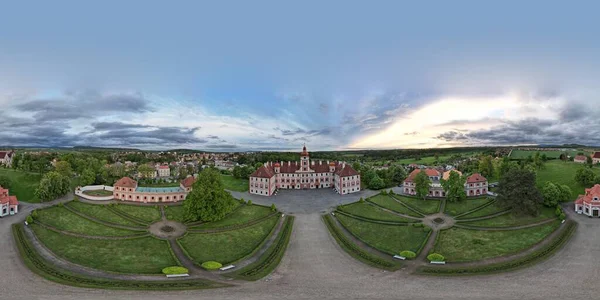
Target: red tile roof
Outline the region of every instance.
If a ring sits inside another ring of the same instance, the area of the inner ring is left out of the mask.
[[[587,157],[583,155],[578,155],[573,159],[576,161],[586,161],[587,159]]]
[[[163,165],[159,166],[159,169],[169,169],[169,166],[167,165]]]
[[[478,173],[474,173],[468,177],[466,182],[469,183],[475,183],[484,182],[488,180],[480,174]]]
[[[137,186],[137,182],[134,180],[128,177],[124,177],[120,179],[113,185],[116,187],[118,186],[119,187],[136,188]]]
[[[270,178],[274,176],[274,172],[267,167],[266,167],[263,165],[250,175],[250,177],[266,178]]]
[[[18,205],[18,201],[16,197],[17,196],[5,196],[0,198],[0,204],[7,204],[7,202],[10,206],[17,205]]]
[[[596,184],[591,188],[586,188],[585,190],[585,194],[583,195],[579,195],[579,196],[575,202],[577,204],[585,204],[589,205],[600,206],[600,201],[593,201],[593,198],[596,197],[600,200],[600,184]]]
[[[416,169],[411,172],[405,181],[408,182],[413,182],[418,173],[419,173],[422,171],[424,171],[427,176],[430,177],[436,176],[440,176],[440,172],[434,169],[428,169],[430,168],[427,169]]]
[[[12,151],[0,151],[0,159],[4,159],[7,155],[10,156],[12,155]]]
[[[346,164],[340,171],[336,172],[337,175],[341,177],[345,177],[359,175],[357,171],[353,169],[350,165]]]
[[[592,158],[600,158],[600,152],[595,152]]]
[[[184,188],[192,187],[192,186],[195,182],[196,181],[195,177],[191,176],[189,176],[182,180],[180,183]]]
[[[275,166],[280,165],[280,173],[296,173],[296,171],[300,170],[301,166],[300,162],[284,162],[283,164],[275,163],[276,164],[267,163],[267,166],[262,166],[250,175],[250,177],[269,178],[273,177],[276,174],[274,168]],[[342,169],[343,163],[339,162],[331,162],[327,164],[321,161],[314,164],[309,165],[309,169],[314,171],[316,173],[330,173],[329,167],[334,165],[334,172],[339,175],[344,177],[349,176],[359,175],[357,171],[355,170],[348,164]]]

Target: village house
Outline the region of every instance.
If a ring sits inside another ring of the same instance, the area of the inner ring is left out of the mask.
[[[159,177],[170,177],[170,167],[167,165],[160,165],[156,168],[158,176]]]
[[[326,162],[320,161],[316,162],[309,159],[309,154],[304,146],[300,156],[300,162],[267,162],[250,175],[249,186],[249,192],[252,194],[271,196],[278,189],[307,189],[334,188],[337,193],[342,195],[360,191],[360,174],[349,165],[344,162]]]
[[[9,190],[4,188],[0,186],[0,217],[11,215],[18,213],[18,204],[19,204],[17,199],[16,196],[13,196],[9,195]]]
[[[600,217],[600,184],[596,184],[591,188],[585,188],[585,195],[579,195],[577,199],[576,199],[574,203],[575,207],[575,211],[580,214],[583,214],[592,217]]]
[[[592,157],[593,164],[597,164],[600,163],[600,152],[595,152]]]
[[[573,161],[576,163],[582,163],[582,164],[587,162],[587,157],[584,155],[579,155],[575,156],[575,157]]]
[[[414,180],[418,173],[425,172],[431,182],[428,197],[445,197],[446,195],[440,182],[440,179],[447,180],[452,172],[456,172],[462,176],[462,172],[455,170],[447,171],[442,174],[437,170],[430,168],[426,168],[424,169],[416,169],[412,171],[402,185],[403,187],[403,193],[409,195],[416,195],[415,184]],[[468,197],[486,195],[488,191],[488,184],[487,179],[477,172],[467,177],[465,185],[465,191]]]

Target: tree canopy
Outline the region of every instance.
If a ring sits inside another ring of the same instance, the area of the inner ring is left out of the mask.
[[[466,177],[462,176],[456,172],[450,172],[450,176],[449,176],[448,180],[441,179],[440,182],[446,194],[447,200],[451,202],[456,202],[464,200],[467,196],[465,190],[464,184],[466,183]]]
[[[580,185],[585,186],[591,186],[595,181],[596,174],[589,168],[581,168],[577,170],[575,177],[575,179]]]
[[[69,178],[55,171],[52,171],[45,174],[42,178],[37,189],[35,190],[35,194],[41,201],[53,200],[68,193],[70,190],[70,182]]]
[[[535,216],[539,215],[540,206],[543,202],[543,198],[536,186],[536,177],[535,173],[525,169],[512,169],[500,179],[500,185],[498,191],[497,202],[502,206],[510,209],[517,214],[525,214]]]
[[[568,186],[564,185],[557,184],[550,182],[546,182],[541,190],[542,195],[544,199],[544,205],[550,207],[554,207],[560,203],[565,202],[570,200],[572,192]]]
[[[415,188],[416,195],[420,198],[425,199],[429,193],[429,189],[431,184],[431,181],[427,175],[424,171],[420,171],[414,178]]]
[[[210,222],[220,220],[232,210],[235,206],[236,202],[229,192],[225,191],[220,174],[217,170],[208,168],[199,173],[198,177],[184,203],[184,207],[186,214],[186,218],[191,221],[200,221]]]

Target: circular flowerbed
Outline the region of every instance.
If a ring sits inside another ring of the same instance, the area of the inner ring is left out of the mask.
[[[167,225],[162,227],[161,226],[160,230],[167,233],[173,232],[175,229],[174,227]]]
[[[162,270],[163,274],[170,275],[188,274],[188,269],[180,266],[175,266],[171,267],[167,267]]]

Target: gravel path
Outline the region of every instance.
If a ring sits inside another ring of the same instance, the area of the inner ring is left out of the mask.
[[[330,235],[317,212],[297,213],[289,247],[279,267],[267,280],[241,284],[235,287],[224,289],[161,292],[157,291],[119,291],[75,288],[50,282],[30,272],[20,259],[9,230],[12,223],[22,222],[33,206],[24,205],[18,215],[0,219],[0,248],[2,255],[0,262],[0,299],[42,299],[46,300],[63,299],[104,299],[163,300],[168,298],[179,299],[254,299],[258,300],[283,299],[483,299],[597,299],[600,288],[596,280],[600,275],[600,262],[597,258],[600,248],[600,220],[587,218],[570,212],[571,206],[566,209],[568,216],[579,223],[578,229],[569,243],[553,257],[541,263],[525,269],[496,275],[461,277],[436,277],[407,275],[403,272],[385,272],[365,265],[346,255]]]

